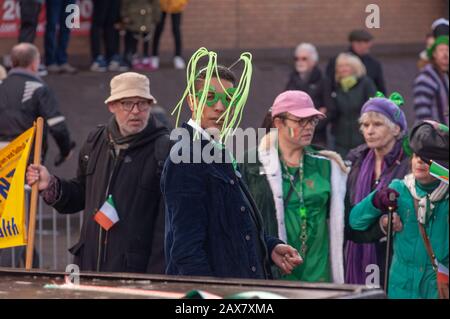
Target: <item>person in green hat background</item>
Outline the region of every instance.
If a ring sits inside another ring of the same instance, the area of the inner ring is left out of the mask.
[[[414,95],[414,104],[415,116],[417,121],[428,119],[436,120],[449,126],[449,78],[448,74],[449,58],[449,47],[448,24],[440,27],[440,33],[435,39],[434,43],[428,48],[427,53],[430,63],[423,68],[415,80],[413,89]],[[446,34],[441,29],[446,27]]]

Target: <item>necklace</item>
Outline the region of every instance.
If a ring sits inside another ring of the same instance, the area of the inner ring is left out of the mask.
[[[307,229],[307,212],[304,201],[303,186],[304,169],[303,168],[303,154],[300,160],[298,169],[299,181],[299,190],[295,186],[295,176],[290,173],[284,161],[282,161],[283,167],[285,172],[282,176],[290,182],[290,186],[296,193],[298,197],[300,202],[299,213],[301,219],[300,232],[299,238],[301,242],[300,249],[300,254],[302,258],[305,258],[306,252],[308,247],[306,243],[308,238]]]

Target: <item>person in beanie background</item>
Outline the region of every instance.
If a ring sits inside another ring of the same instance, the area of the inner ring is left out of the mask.
[[[402,180],[396,179],[391,182],[388,187],[376,190],[355,206],[350,213],[350,226],[357,231],[365,230],[380,218],[382,214],[393,208],[399,216],[402,226],[400,231],[394,233],[393,246],[393,255],[389,273],[388,298],[448,298],[449,232],[448,179],[444,181],[436,178],[430,174],[430,164],[434,162],[439,164],[448,170],[449,148],[448,126],[443,129],[437,122],[425,121],[417,124],[412,130],[409,137],[412,154],[412,173],[405,176]]]
[[[427,52],[429,48],[433,45],[435,39],[431,31],[425,35],[425,48],[419,54],[419,59],[417,62],[417,67],[419,71],[428,64],[430,63]]]
[[[310,96],[303,91],[291,90],[277,96],[272,107],[273,126],[279,130],[268,133],[262,138],[257,149],[248,150],[247,158],[241,168],[242,175],[263,217],[266,232],[288,243],[299,251],[304,263],[293,270],[292,274],[282,276],[279,272],[273,271],[277,278],[300,281],[344,283],[343,253],[344,227],[344,203],[347,169],[339,155],[330,151],[320,151],[310,146],[317,123],[326,116],[316,109]],[[256,163],[249,163],[249,158],[257,158]]]
[[[430,59],[428,57],[428,51],[433,44],[436,38],[442,35],[449,35],[449,20],[441,18],[434,21],[431,26],[431,31],[426,34],[425,43],[425,49],[420,52],[419,56],[419,60],[417,64],[419,70],[420,70],[429,63],[430,63]]]
[[[402,109],[403,99],[398,93],[394,93],[387,99],[379,92],[379,96],[368,100],[363,106],[359,120],[360,128],[365,139],[365,143],[350,151],[346,159],[352,165],[347,182],[346,209],[346,239],[345,250],[346,264],[345,271],[347,284],[365,284],[367,275],[366,266],[372,264],[377,265],[380,269],[380,278],[384,278],[385,255],[386,249],[385,242],[379,242],[385,235],[386,215],[384,215],[365,231],[356,231],[351,229],[348,224],[350,210],[374,190],[383,188],[390,184],[393,179],[401,179],[409,172],[410,160],[403,148],[403,143],[407,128],[406,118]],[[399,226],[397,217],[394,225]]]
[[[415,80],[413,89],[414,97],[414,106],[415,116],[417,121],[431,119],[449,125],[449,77],[448,73],[449,61],[449,47],[448,24],[447,25],[447,35],[439,35],[435,40],[433,44],[427,51],[428,56],[430,63],[423,68]]]
[[[70,251],[75,257],[74,262],[84,271],[158,273],[164,273],[164,207],[159,185],[162,166],[171,146],[168,129],[149,113],[156,100],[150,92],[150,85],[148,77],[132,72],[116,75],[111,81],[111,94],[105,102],[109,110],[113,115],[106,125],[100,125],[90,133],[80,152],[77,176],[69,181],[50,174],[43,165],[30,165],[27,170],[26,179],[29,185],[36,183],[45,202],[63,214],[71,214],[84,210],[83,224],[79,241]]]

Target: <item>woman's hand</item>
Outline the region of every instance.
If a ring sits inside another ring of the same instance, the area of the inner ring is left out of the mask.
[[[293,269],[304,262],[303,261],[298,252],[298,251],[291,246],[284,244],[279,244],[272,250],[271,257],[273,262],[282,270],[284,274],[291,274]]]
[[[392,221],[393,229],[394,232],[401,232],[403,228],[403,225],[399,216],[397,213],[393,213]],[[380,217],[382,226],[385,231],[386,232],[387,232],[388,222],[388,215],[384,215]]]

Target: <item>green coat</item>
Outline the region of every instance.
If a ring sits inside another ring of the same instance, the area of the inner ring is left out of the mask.
[[[392,181],[389,187],[396,190],[400,195],[398,201],[398,213],[403,225],[403,231],[394,234],[392,263],[390,268],[388,298],[438,298],[436,276],[426,251],[422,237],[419,232],[418,223],[416,216],[413,198],[403,180],[396,179]],[[449,242],[448,195],[442,200],[437,202],[432,214],[425,225],[425,228],[438,261],[448,268],[449,262]],[[366,230],[374,221],[378,220],[382,212],[373,206],[372,201],[375,191],[353,208],[350,214],[350,226],[356,230]],[[416,194],[421,197],[430,192],[435,188],[426,187],[416,183]]]
[[[125,29],[129,31],[141,33],[152,33],[156,25],[159,21],[161,16],[161,12],[160,5],[158,0],[122,0],[121,7],[121,15],[122,21],[125,25]]]
[[[310,235],[307,244],[317,235],[317,231],[311,230],[319,220],[323,222],[329,221],[330,227],[327,226],[325,231],[321,232],[327,244],[322,245],[329,251],[325,261],[330,267],[329,275],[325,278],[317,277],[314,271],[303,272],[300,267],[295,275],[296,279],[301,278],[306,281],[332,281],[336,283],[343,283],[343,255],[344,203],[346,174],[336,162],[309,148],[307,158],[305,162],[305,203],[311,218],[308,223],[308,227]],[[284,194],[286,187],[283,192],[283,182],[277,148],[272,145],[266,150],[261,150],[261,145],[265,145],[266,135],[261,142],[259,148],[250,149],[246,154],[246,158],[240,166],[241,173],[262,215],[264,222],[265,232],[295,246],[299,242],[290,240],[292,236],[288,232],[296,227],[287,228],[285,222],[290,220],[292,225],[292,216],[285,215],[286,210],[282,199],[288,194]],[[312,245],[318,248],[318,240]],[[268,166],[268,162],[274,164],[273,168]],[[279,277],[279,273],[275,271],[274,276]],[[290,198],[296,198],[293,194]],[[273,137],[272,142],[277,140]]]

